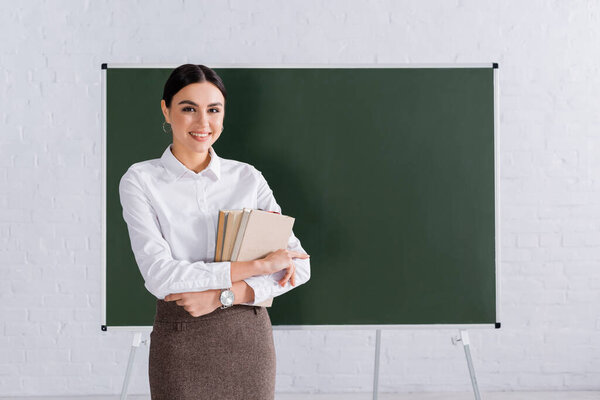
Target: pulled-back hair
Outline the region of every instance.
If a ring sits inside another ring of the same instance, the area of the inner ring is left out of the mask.
[[[189,84],[195,83],[199,83],[207,81],[215,85],[221,92],[225,100],[226,98],[226,89],[219,75],[213,70],[205,65],[183,64],[172,71],[164,86],[162,99],[165,100],[166,107],[170,107],[173,96],[181,89]]]

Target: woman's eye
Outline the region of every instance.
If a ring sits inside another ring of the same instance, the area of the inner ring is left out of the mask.
[[[195,111],[196,110],[192,107],[186,107],[182,108],[182,111],[185,112],[191,111]],[[217,113],[221,111],[217,108],[210,108],[209,111],[211,113]]]

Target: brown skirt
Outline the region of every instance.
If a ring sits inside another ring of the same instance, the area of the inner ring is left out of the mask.
[[[194,318],[182,307],[173,302],[157,299],[156,312],[153,329],[150,335],[149,376],[151,400],[200,400],[204,399],[223,400],[274,400],[276,366],[276,358],[270,317],[265,307],[253,306],[235,305],[226,309],[218,309],[209,314]]]

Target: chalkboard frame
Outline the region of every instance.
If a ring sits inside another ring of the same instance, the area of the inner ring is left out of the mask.
[[[273,325],[273,329],[282,330],[344,329],[357,330],[391,329],[497,329],[501,327],[501,276],[500,212],[500,169],[499,148],[500,144],[499,117],[500,113],[499,98],[500,93],[499,80],[499,67],[497,63],[468,63],[446,64],[439,63],[403,64],[391,64],[290,64],[284,65],[262,64],[210,64],[211,68],[352,68],[367,68],[371,69],[380,68],[493,68],[493,80],[494,114],[493,118],[494,140],[494,198],[495,208],[494,212],[495,222],[495,283],[496,315],[497,322],[493,324],[438,324],[356,325]],[[152,331],[152,326],[107,326],[106,303],[107,299],[106,291],[106,181],[107,103],[107,68],[165,68],[174,69],[179,65],[169,64],[103,63],[101,67],[101,201],[102,246],[101,251],[101,330],[147,332]]]

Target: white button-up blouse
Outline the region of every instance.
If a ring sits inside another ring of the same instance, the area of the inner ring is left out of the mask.
[[[209,148],[211,158],[208,166],[198,174],[185,166],[172,154],[170,143],[160,158],[135,163],[128,168],[119,183],[119,193],[124,219],[127,224],[132,250],[148,291],[160,300],[170,293],[201,291],[231,287],[231,262],[214,262],[218,217],[219,210],[248,208],[282,212],[261,172],[251,165],[246,163],[218,157],[213,148]],[[253,305],[285,293],[293,288],[289,281],[282,287],[277,283],[285,276],[286,269],[273,274],[253,276],[244,280],[254,291],[254,302],[243,303]],[[296,287],[310,280],[310,259],[293,259],[296,269]],[[306,253],[292,231],[287,248],[299,252]]]

